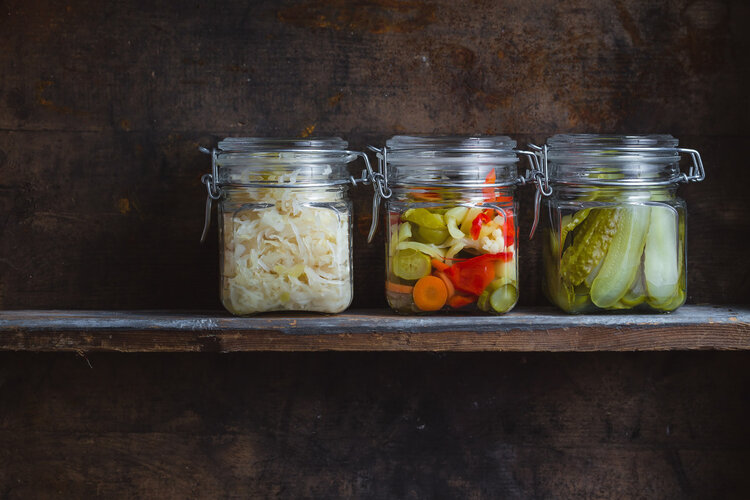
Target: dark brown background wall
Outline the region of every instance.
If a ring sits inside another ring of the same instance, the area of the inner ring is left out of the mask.
[[[393,1],[181,2],[171,1],[34,1],[0,2],[0,305],[6,308],[219,308],[216,233],[207,245],[199,246],[205,192],[199,180],[210,164],[196,149],[229,135],[286,136],[341,135],[359,150],[397,133],[446,134],[509,134],[523,144],[563,132],[669,133],[703,153],[708,179],[681,190],[689,205],[689,303],[748,303],[750,267],[744,254],[750,225],[744,192],[750,179],[743,150],[750,132],[748,4],[740,1],[476,1],[446,2]],[[383,307],[381,241],[366,245],[369,189],[356,190],[358,223],[355,307]],[[522,244],[522,305],[543,303],[538,284],[538,240]],[[532,189],[520,190],[524,234],[530,226]]]
[[[0,354],[0,394],[6,410],[0,415],[0,498],[275,498],[748,498],[750,453],[750,376],[745,353],[701,353],[599,354],[485,353],[436,355],[408,353],[228,354],[162,354],[158,355],[90,354],[87,360],[72,354]]]
[[[487,1],[341,0],[264,2],[0,0],[0,308],[154,308],[219,310],[216,232],[205,246],[198,245],[206,192],[198,180],[210,165],[196,149],[229,135],[287,136],[341,135],[358,150],[397,134],[510,134],[522,144],[563,132],[670,133],[703,154],[708,180],[680,190],[689,203],[689,301],[693,303],[750,303],[746,147],[750,133],[750,5],[740,0]],[[549,497],[747,498],[750,457],[750,384],[747,353],[630,354],[216,354],[0,354],[0,498],[69,497],[509,498]],[[357,215],[355,307],[383,307],[381,241],[365,244],[369,191],[355,191]],[[522,305],[540,304],[537,240],[522,245]],[[530,226],[532,191],[521,190],[523,232]]]

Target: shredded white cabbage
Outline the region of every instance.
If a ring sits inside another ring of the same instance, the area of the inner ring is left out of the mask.
[[[339,193],[336,201],[333,194],[316,197],[314,205],[310,203],[310,193],[291,188],[262,188],[248,193],[253,205],[224,215],[224,259],[222,295],[223,304],[231,313],[240,315],[279,310],[314,311],[329,313],[341,312],[350,305],[353,292],[350,259],[350,224],[348,211]]]

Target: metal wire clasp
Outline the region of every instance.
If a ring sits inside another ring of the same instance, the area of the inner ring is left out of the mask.
[[[705,178],[705,172],[701,156],[697,150],[684,148],[676,148],[677,152],[690,154],[693,164],[690,168],[689,174],[682,173],[680,179],[681,182],[702,182]]]
[[[375,152],[378,159],[378,171],[374,172],[365,155],[365,161],[369,178],[373,185],[373,191],[372,220],[367,242],[371,243],[377,230],[381,199],[389,199],[392,195],[392,189],[388,186],[387,167],[387,146],[380,149],[373,146],[367,146],[371,151]],[[363,177],[366,175],[363,170]]]
[[[530,161],[533,167],[527,173],[528,180],[535,182],[536,186],[534,209],[534,218],[531,230],[528,239],[532,239],[538,225],[540,214],[541,199],[543,195],[549,197],[552,193],[552,189],[549,183],[548,166],[548,149],[547,145],[540,147],[534,144],[528,144],[528,146],[533,152],[530,153],[535,157],[535,161]]]
[[[207,187],[207,194],[204,225],[200,241],[202,243],[204,242],[209,230],[211,221],[211,217],[212,201],[220,199],[222,195],[221,188],[217,185],[218,177],[218,169],[216,160],[217,152],[216,148],[209,150],[204,147],[199,147],[200,152],[211,155],[211,160],[212,172],[208,174],[204,174],[201,178],[201,182]]]

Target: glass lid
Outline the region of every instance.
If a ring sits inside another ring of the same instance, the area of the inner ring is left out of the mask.
[[[517,179],[516,164],[519,160],[515,151],[516,141],[506,136],[394,136],[386,142],[387,180],[393,185],[421,185],[450,184],[471,186],[487,182],[494,170],[494,184],[507,185],[515,183]]]
[[[607,135],[585,134],[562,134],[551,137],[547,142],[548,173],[550,182],[558,183],[615,185],[640,185],[667,184],[678,182],[683,177],[679,169],[680,153],[677,139],[669,135]]]
[[[348,143],[339,137],[307,139],[287,138],[231,137],[220,141],[214,153],[217,170],[217,180],[219,185],[244,185],[273,184],[278,185],[323,184],[349,184],[350,175],[346,165],[357,158],[358,153],[347,150]]]

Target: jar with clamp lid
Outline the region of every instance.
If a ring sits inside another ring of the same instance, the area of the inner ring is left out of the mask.
[[[517,227],[515,187],[526,180],[516,174],[520,154],[526,154],[531,162],[537,161],[534,153],[515,150],[516,142],[507,137],[433,137],[393,136],[382,149],[372,148],[379,158],[379,172],[375,175],[374,224],[381,197],[386,199],[386,271],[385,291],[388,304],[397,312],[407,314],[443,311],[479,311],[498,314],[510,311],[518,300]]]
[[[541,214],[544,221],[543,242],[544,291],[549,300],[568,313],[639,309],[664,312],[674,311],[686,301],[686,204],[675,194],[680,183],[702,181],[706,175],[698,151],[678,147],[678,140],[669,135],[624,136],[573,134],[552,136],[543,148],[538,148],[546,192]],[[680,171],[681,154],[688,154],[693,162],[688,173]],[[540,211],[541,190],[537,195],[537,219]]]
[[[347,165],[359,157],[369,164],[366,154],[347,150],[347,143],[338,138],[308,140],[251,138],[226,138],[212,151],[200,149],[212,157],[212,172],[203,176],[208,192],[203,239],[210,223],[212,199],[218,202],[221,282],[220,293],[222,304],[232,314],[243,315],[274,311],[312,311],[337,314],[349,306],[353,297],[352,262],[352,206],[346,188],[357,182],[347,173]]]

